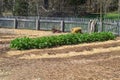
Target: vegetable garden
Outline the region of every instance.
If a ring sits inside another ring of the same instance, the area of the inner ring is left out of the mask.
[[[73,75],[77,76],[73,79],[79,80],[77,79],[82,79],[87,77],[91,77],[91,74],[97,76],[92,76],[93,80],[94,79],[106,79],[109,72],[111,75],[107,79],[114,79],[115,78],[119,80],[120,78],[118,77],[112,77],[115,75],[119,76],[119,65],[120,59],[119,61],[120,51],[120,38],[113,35],[113,33],[109,32],[96,33],[86,34],[88,33],[82,34],[60,33],[53,34],[52,32],[43,31],[27,30],[23,30],[15,29],[13,33],[11,33],[12,29],[8,29],[9,33],[5,34],[5,33],[0,35],[0,49],[1,53],[5,53],[0,55],[0,69],[2,74],[0,74],[0,78],[1,80],[7,78],[11,80],[13,79],[17,80],[21,79],[21,77],[27,80],[28,79],[43,79],[47,80],[51,79],[53,80],[54,78],[64,80],[62,79],[69,80],[69,76],[63,76],[63,74],[67,75],[69,74],[75,76]],[[7,50],[6,48],[1,50],[2,45],[6,45]],[[9,44],[10,44],[13,49],[9,49]],[[37,74],[37,76],[36,77],[32,77],[32,76]],[[53,76],[48,74],[53,73]],[[81,74],[78,72],[81,72],[85,74]],[[16,49],[20,49],[21,50],[16,50]],[[7,32],[7,31],[8,30],[4,31]],[[60,74],[60,76],[57,75]],[[88,79],[87,79],[85,80],[90,80]],[[93,71],[98,71],[96,72]],[[30,73],[29,75],[27,74]],[[73,73],[78,73],[76,74]]]

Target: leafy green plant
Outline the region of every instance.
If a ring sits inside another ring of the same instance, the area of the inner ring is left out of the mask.
[[[33,48],[33,39],[26,37],[22,37],[24,38],[16,38],[15,40],[11,41],[10,47],[13,48],[18,49],[22,49],[20,50],[24,49],[28,49]]]
[[[111,40],[115,39],[115,35],[110,32],[102,32],[98,33],[94,33],[88,34],[89,33],[81,34],[77,33],[73,34],[70,33],[70,34],[61,35],[57,36],[51,36],[36,38],[22,37],[24,38],[16,38],[16,39],[11,41],[10,47],[16,49],[22,50],[31,49],[35,49],[33,48],[37,49],[48,48],[64,45],[70,45],[83,43],[87,43],[99,41],[104,41]]]

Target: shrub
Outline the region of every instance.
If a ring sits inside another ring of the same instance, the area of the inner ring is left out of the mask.
[[[115,39],[115,35],[114,35],[110,32],[101,32],[99,33],[95,33],[87,34],[89,33],[81,34],[77,33],[73,34],[69,34],[54,36],[45,37],[35,38],[31,38],[25,37],[21,38],[17,38],[11,41],[10,47],[13,48],[21,50],[27,49],[31,49],[38,48],[36,49],[48,48],[64,45],[70,45],[83,43],[87,43],[99,41],[104,41],[111,40]]]

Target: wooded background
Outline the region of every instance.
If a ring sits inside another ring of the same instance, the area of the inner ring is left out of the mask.
[[[40,16],[45,17],[43,16],[56,17],[79,17],[84,16],[88,14],[99,14],[102,8],[102,12],[104,13],[108,13],[118,11],[120,11],[120,0],[0,0],[0,15],[3,16],[7,16],[5,15],[10,16]],[[101,5],[103,6],[100,6]]]

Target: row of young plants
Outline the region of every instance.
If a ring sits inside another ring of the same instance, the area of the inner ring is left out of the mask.
[[[11,41],[10,47],[16,49],[20,50],[33,49],[37,49],[48,48],[60,46],[65,45],[70,45],[84,43],[89,43],[99,41],[104,41],[111,40],[115,39],[115,35],[110,32],[102,32],[98,33],[93,33],[89,34],[87,33],[83,34],[77,33],[73,34],[69,34],[54,36],[41,37],[37,38],[28,38],[30,37],[17,38]]]

